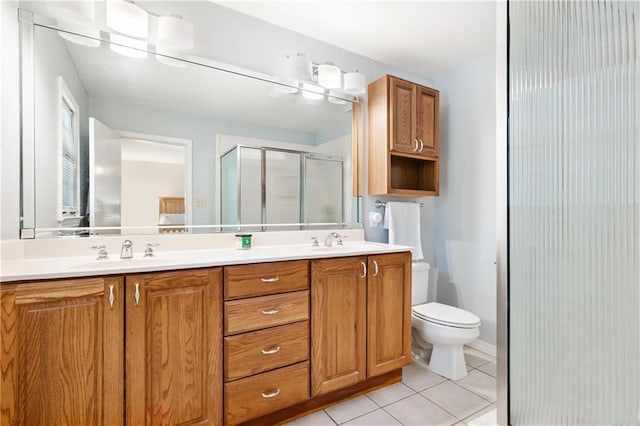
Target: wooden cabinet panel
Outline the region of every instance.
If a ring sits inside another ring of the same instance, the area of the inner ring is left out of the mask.
[[[309,321],[291,324],[238,335],[225,338],[225,358],[224,369],[226,382],[309,359]]]
[[[313,396],[330,392],[356,383],[365,379],[366,375],[366,279],[364,273],[365,257],[346,257],[348,258],[312,260],[312,291],[311,338],[311,379]]]
[[[257,297],[247,299],[225,302],[225,335],[235,334],[253,330],[307,320],[309,319],[309,290],[289,293]]]
[[[416,86],[416,137],[420,143],[419,155],[433,157],[438,155],[439,129],[438,122],[439,99],[437,91],[423,86]]]
[[[225,300],[264,295],[309,289],[309,260],[295,261],[254,264],[250,265],[230,266],[224,268],[224,294]]]
[[[158,424],[220,424],[222,420],[222,311],[222,280],[221,267],[207,270],[192,270],[127,276],[126,280],[127,384],[127,425]]]
[[[418,146],[416,142],[415,119],[415,100],[414,85],[401,79],[390,78],[390,121],[391,125],[390,140],[390,147],[391,151],[412,153],[415,152]]]
[[[372,377],[395,370],[411,363],[411,253],[391,254],[368,256],[368,264],[369,274],[367,284],[367,323],[368,327],[367,350],[367,376]]]
[[[63,424],[110,425],[123,422],[123,327],[124,313],[122,280],[118,278],[90,278],[84,279],[5,285],[0,293],[2,309],[1,336],[2,381],[1,424],[39,425]],[[113,304],[109,301],[113,293]]]
[[[225,424],[234,425],[264,415],[309,399],[309,361],[282,368],[225,384],[225,399],[226,413]]]

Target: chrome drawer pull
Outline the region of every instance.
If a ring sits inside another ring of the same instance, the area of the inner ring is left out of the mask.
[[[280,388],[276,389],[276,390],[269,393],[261,393],[262,397],[265,398],[273,398],[279,395],[280,391]]]
[[[269,349],[268,350],[262,349],[261,352],[266,355],[278,353],[280,350],[280,346],[276,346],[275,348]]]
[[[271,283],[279,281],[279,276],[273,276],[275,277],[265,278],[261,278],[261,281],[265,283]]]
[[[278,309],[267,310],[269,311],[262,310],[261,313],[264,315],[274,315],[280,312],[280,310]]]

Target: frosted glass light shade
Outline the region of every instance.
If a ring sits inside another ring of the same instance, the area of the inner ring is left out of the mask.
[[[137,40],[124,36],[115,34],[111,34],[111,41],[110,48],[113,52],[133,58],[138,58],[142,59],[147,57],[147,43],[143,40]]]
[[[320,100],[324,98],[324,88],[313,84],[305,83],[302,86],[302,94],[305,98],[313,100]]]
[[[289,77],[298,80],[305,80],[309,81],[312,80],[312,63],[303,53],[299,53],[295,56],[289,56]]]
[[[80,1],[76,0],[77,1],[52,1],[47,3],[47,8],[53,17],[77,23],[88,23],[93,22],[95,15],[95,5],[94,0],[84,0]]]
[[[64,28],[72,32],[58,31],[58,34],[64,39],[79,45],[90,47],[98,47],[101,45],[99,28],[98,29],[84,25],[66,23]]]
[[[364,74],[360,73],[356,71],[344,74],[344,91],[349,94],[356,95],[364,94],[366,91],[366,82]]]
[[[190,22],[186,21],[181,18],[173,16],[159,16],[157,23],[157,43],[164,46],[179,50],[189,50],[194,48],[194,27]]]
[[[341,84],[341,70],[337,66],[330,64],[323,64],[318,66],[318,84],[326,88],[340,88]]]
[[[106,4],[106,22],[108,27],[116,31],[129,36],[141,38],[148,36],[148,15],[146,11],[133,3],[123,0],[108,0]]]

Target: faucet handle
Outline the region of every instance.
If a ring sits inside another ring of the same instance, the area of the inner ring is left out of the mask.
[[[146,246],[144,254],[144,257],[155,257],[155,254],[153,248],[159,246],[159,243],[147,243]]]
[[[347,235],[341,235],[343,236],[338,235],[337,238],[337,242],[336,244],[340,246],[343,246],[343,239],[346,239],[347,237]]]
[[[98,250],[97,256],[97,260],[105,259],[109,259],[108,254],[106,250],[106,245],[101,245],[97,246],[93,246],[89,248],[93,250]]]
[[[313,236],[311,237],[312,243],[312,247],[319,247],[319,243],[318,238],[317,236]]]

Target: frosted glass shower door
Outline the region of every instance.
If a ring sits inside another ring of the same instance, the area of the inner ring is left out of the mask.
[[[305,223],[343,223],[343,194],[344,190],[343,179],[343,162],[340,160],[335,160],[306,156],[305,161]]]
[[[265,223],[270,224],[285,224],[300,223],[301,188],[300,183],[301,157],[299,153],[271,150],[268,149],[264,151],[265,159],[265,198],[266,218]]]
[[[509,413],[511,425],[636,425],[640,423],[640,195],[640,107],[639,94],[640,4],[635,2],[555,1],[540,2],[509,2],[509,112],[508,172],[509,242]]]

